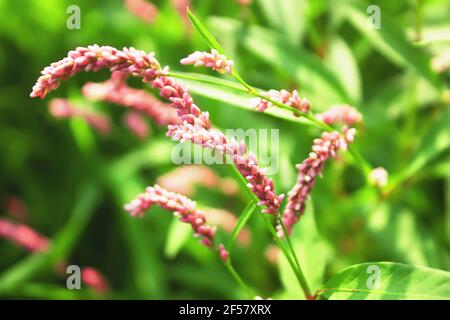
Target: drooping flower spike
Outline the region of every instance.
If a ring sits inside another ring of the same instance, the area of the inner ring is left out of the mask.
[[[304,213],[306,201],[310,194],[314,186],[317,176],[321,176],[326,160],[331,157],[335,157],[339,149],[343,150],[347,150],[347,145],[353,141],[356,130],[353,128],[348,129],[344,127],[343,134],[336,131],[330,132],[323,132],[320,139],[315,139],[313,144],[312,151],[307,158],[302,163],[297,165],[298,175],[296,184],[288,194],[288,200],[287,205],[283,213],[283,222],[288,232],[291,233],[293,227],[297,222],[300,216]],[[284,233],[281,225],[277,226],[279,236],[283,237]]]
[[[207,246],[212,246],[214,242],[216,228],[209,226],[206,222],[205,214],[200,210],[196,209],[196,204],[188,198],[180,194],[168,191],[157,185],[153,187],[147,187],[146,191],[138,196],[130,203],[123,208],[133,216],[141,216],[152,206],[156,205],[174,213],[178,217],[181,222],[188,223],[191,225],[196,235],[202,237],[201,243]]]
[[[280,91],[274,90],[270,90],[267,94],[269,98],[276,101],[287,105],[295,109],[300,112],[306,113],[309,112],[311,105],[307,98],[301,98],[296,90],[290,92],[284,89]],[[256,110],[260,112],[264,112],[265,110],[273,105],[270,101],[260,98],[256,98],[251,101],[253,106]]]
[[[349,126],[356,124],[361,123],[363,119],[361,113],[355,108],[346,104],[342,105],[336,105],[331,107],[327,110],[321,113],[316,114],[316,118],[321,121],[325,122],[327,124],[331,124],[342,123]]]
[[[109,46],[104,46],[92,45],[87,47],[79,47],[74,50],[69,52],[68,56],[59,61],[53,63],[42,71],[42,75],[38,79],[32,90],[31,97],[37,97],[44,98],[50,92],[58,88],[61,82],[69,78],[82,71],[91,71],[95,72],[104,69],[109,69],[111,72],[116,71],[122,71],[134,76],[139,76],[146,82],[154,80],[160,70],[160,66],[153,53],[147,54],[145,52],[131,48],[123,48],[123,50],[118,50]]]
[[[228,60],[225,55],[220,54],[216,49],[212,49],[210,53],[206,52],[196,51],[180,61],[181,64],[188,65],[194,65],[195,67],[204,66],[220,73],[228,73],[228,74],[232,73],[232,68],[234,63],[232,60]]]

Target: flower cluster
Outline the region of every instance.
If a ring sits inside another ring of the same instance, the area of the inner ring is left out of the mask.
[[[353,128],[348,129],[344,127],[344,133],[342,134],[336,131],[330,132],[323,132],[320,139],[315,139],[313,143],[312,151],[307,158],[302,163],[297,165],[298,174],[297,181],[295,185],[288,195],[288,202],[282,218],[288,232],[290,233],[293,227],[297,222],[300,216],[304,213],[305,207],[305,203],[313,188],[315,183],[316,177],[321,175],[326,160],[330,157],[335,157],[339,149],[343,150],[347,150],[347,145],[353,141],[356,130]],[[278,226],[278,233],[281,238],[283,235],[282,226]]]
[[[110,132],[111,128],[110,122],[108,117],[99,113],[76,107],[67,100],[66,99],[54,98],[49,103],[49,111],[54,117],[59,118],[69,118],[74,117],[84,119],[89,125],[97,130],[102,134],[106,134]]]
[[[307,113],[310,109],[311,106],[309,101],[305,98],[301,98],[296,90],[290,92],[284,89],[280,91],[274,90],[269,90],[268,97],[271,99],[289,106],[295,109],[300,112]],[[254,98],[251,102],[253,106],[257,111],[262,112],[273,105],[269,100],[258,98]]]
[[[45,68],[33,89],[31,96],[43,98],[49,92],[57,88],[61,80],[65,80],[81,71],[97,71],[108,67],[112,72],[117,71],[143,78],[144,82],[152,82],[152,86],[160,90],[160,95],[170,101],[182,123],[178,125],[169,125],[168,136],[171,136],[174,140],[199,142],[203,146],[212,148],[232,156],[233,161],[240,172],[249,182],[249,186],[253,192],[260,200],[259,204],[267,207],[264,212],[277,215],[283,195],[277,196],[274,190],[273,181],[266,176],[264,171],[258,167],[257,160],[253,154],[245,155],[246,151],[245,142],[239,143],[233,139],[229,141],[220,131],[210,130],[211,126],[208,112],[203,112],[193,102],[192,98],[186,89],[171,78],[166,76],[168,68],[161,69],[159,64],[152,53],[148,54],[133,48],[125,48],[121,51],[111,47],[101,47],[95,45],[85,48],[81,47],[69,52],[68,56],[60,61],[56,62]]]
[[[42,75],[38,79],[32,90],[31,97],[37,97],[44,98],[50,92],[58,88],[61,82],[69,78],[82,71],[91,71],[95,72],[106,68],[112,71],[121,71],[132,75],[141,77],[146,82],[153,80],[158,74],[160,70],[160,66],[153,53],[147,54],[145,52],[131,48],[123,48],[123,50],[118,50],[109,46],[104,46],[92,45],[87,47],[79,47],[69,52],[68,56],[59,61],[53,63],[42,71]]]
[[[227,59],[224,55],[220,54],[216,49],[212,49],[210,53],[206,52],[196,51],[180,61],[181,64],[188,65],[193,65],[196,67],[200,66],[204,66],[218,72],[223,73],[232,73],[233,61]]]
[[[357,109],[351,106],[345,104],[343,105],[336,105],[331,107],[324,112],[315,115],[317,119],[324,122],[328,124],[342,123],[348,126],[355,124],[362,123],[362,117],[361,113],[357,111]]]
[[[108,283],[102,274],[97,269],[90,267],[84,267],[81,271],[81,278],[82,282],[86,284],[88,287],[92,288],[95,292],[100,293],[106,293],[108,290]]]
[[[148,187],[145,192],[136,197],[130,204],[125,205],[125,210],[129,212],[132,216],[143,215],[147,209],[154,205],[156,205],[174,213],[179,219],[182,222],[191,224],[192,227],[196,235],[202,237],[201,243],[211,247],[214,241],[216,229],[206,224],[206,218],[204,213],[196,208],[195,202],[180,194],[168,191],[157,185],[153,187]]]

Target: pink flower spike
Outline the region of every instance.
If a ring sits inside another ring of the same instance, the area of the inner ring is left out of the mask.
[[[295,109],[300,112],[306,113],[310,111],[311,105],[307,98],[301,98],[296,90],[290,92],[284,89],[280,91],[275,90],[271,90],[267,93],[267,97],[271,99],[289,106]],[[256,98],[251,100],[251,104],[257,111],[262,112],[274,104],[268,100],[261,98]]]
[[[327,110],[321,113],[316,114],[316,118],[321,121],[326,122],[324,123],[331,124],[342,123],[349,126],[355,124],[361,123],[363,119],[361,113],[358,112],[356,108],[346,104],[342,105],[336,105],[331,107]]]
[[[336,131],[330,132],[323,132],[320,139],[315,139],[312,149],[314,151],[302,163],[297,165],[298,175],[296,184],[288,194],[288,202],[282,217],[284,225],[290,234],[293,227],[297,222],[300,216],[304,213],[306,201],[312,191],[317,176],[321,176],[324,166],[326,160],[331,157],[335,157],[339,149],[346,150],[348,143],[352,142],[356,131],[354,128],[344,128],[344,133],[342,134]],[[277,225],[278,236],[283,237],[284,233],[281,225]]]
[[[60,82],[69,78],[82,71],[98,71],[102,69],[109,69],[112,71],[122,71],[134,76],[142,77],[145,83],[152,80],[159,74],[161,68],[153,53],[147,54],[145,52],[137,50],[133,48],[123,48],[123,50],[118,50],[112,47],[106,46],[91,45],[87,47],[79,47],[74,50],[69,52],[67,56],[61,60],[53,63],[42,71],[42,75],[38,79],[32,90],[31,97],[39,97],[42,99],[50,92],[58,88]]]
[[[12,241],[18,245],[32,252],[44,252],[48,249],[49,245],[49,240],[45,237],[24,224],[14,224],[4,219],[0,219],[0,238],[4,238],[8,239]]]
[[[215,228],[206,224],[205,214],[201,211],[196,209],[195,202],[180,194],[168,191],[157,185],[153,187],[148,187],[145,192],[137,197],[129,204],[125,206],[125,210],[129,212],[132,216],[143,215],[145,211],[154,205],[156,205],[180,215],[180,221],[191,224],[195,234],[197,234],[202,237],[201,242],[207,246],[212,246],[215,235]]]
[[[188,65],[194,65],[195,67],[204,66],[218,72],[223,73],[228,73],[228,74],[232,73],[232,68],[234,63],[232,60],[228,60],[225,56],[221,54],[216,50],[212,49],[210,53],[204,52],[196,51],[180,61],[181,64]]]

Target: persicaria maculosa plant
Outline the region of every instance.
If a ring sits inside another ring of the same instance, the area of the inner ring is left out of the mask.
[[[307,200],[310,196],[318,177],[322,176],[325,164],[349,147],[355,164],[366,180],[370,179],[375,186],[381,188],[386,184],[387,173],[382,167],[373,172],[371,167],[355,149],[349,146],[355,140],[356,130],[353,126],[362,123],[362,116],[355,108],[348,105],[337,105],[322,113],[312,113],[312,103],[296,90],[289,91],[284,89],[264,91],[253,87],[242,78],[221,46],[189,10],[188,15],[196,28],[208,42],[211,51],[197,51],[180,60],[181,64],[209,68],[235,80],[236,86],[227,86],[219,81],[213,83],[226,89],[240,91],[249,95],[249,103],[257,112],[264,112],[269,108],[279,108],[290,111],[292,117],[302,117],[323,131],[319,138],[314,139],[309,156],[305,160],[299,159],[297,166],[297,180],[288,193],[287,201],[283,201],[285,196],[278,192],[273,181],[244,142],[228,137],[212,124],[209,113],[196,104],[187,87],[175,79],[184,78],[208,83],[214,80],[173,72],[167,67],[163,67],[153,53],[148,53],[132,48],[117,49],[109,46],[94,45],[76,48],[64,58],[45,68],[32,90],[31,97],[45,98],[47,94],[57,89],[61,82],[83,71],[87,72],[108,69],[111,73],[111,78],[103,83],[86,83],[81,92],[90,99],[106,101],[129,108],[152,119],[159,125],[167,125],[167,136],[175,141],[192,143],[212,150],[231,160],[233,170],[243,192],[247,191],[250,196],[250,203],[237,222],[232,234],[239,234],[250,214],[258,209],[270,233],[288,262],[306,298],[313,299],[320,297],[322,292],[312,292],[290,239],[290,234],[304,212]],[[232,240],[227,244],[217,240],[215,226],[208,223],[207,215],[197,207],[195,202],[184,195],[169,191],[158,185],[149,187],[124,207],[133,216],[142,216],[151,206],[158,206],[176,215],[181,222],[189,224],[202,244],[215,251],[246,294],[252,299],[256,295],[238,274],[232,264]],[[165,103],[143,90],[129,87],[126,82],[129,76],[141,78],[143,82],[158,90]]]

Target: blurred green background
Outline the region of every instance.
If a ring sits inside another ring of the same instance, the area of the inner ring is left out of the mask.
[[[165,129],[150,121],[152,136],[143,140],[137,139],[120,123],[125,109],[111,104],[86,101],[79,91],[86,81],[103,81],[110,75],[106,72],[80,74],[64,83],[44,100],[31,99],[29,95],[40,71],[75,47],[94,44],[136,48],[155,52],[160,62],[174,70],[204,73],[209,71],[179,65],[179,60],[195,50],[209,50],[202,39],[179,13],[171,0],[152,0],[158,11],[153,23],[146,22],[127,10],[124,1],[0,0],[0,178],[1,218],[8,217],[7,199],[12,196],[21,200],[27,208],[27,224],[50,239],[53,244],[50,253],[33,255],[5,240],[0,240],[0,297],[6,298],[102,298],[89,290],[71,291],[65,289],[65,276],[58,276],[54,267],[61,261],[97,268],[109,282],[110,290],[105,297],[126,299],[245,298],[217,256],[178,228],[172,215],[158,208],[152,208],[143,219],[132,219],[122,207],[160,176],[174,169],[170,156],[174,143],[165,137]],[[347,265],[371,261],[391,261],[450,270],[450,213],[448,207],[450,174],[449,151],[449,72],[438,73],[431,68],[431,59],[450,51],[450,5],[446,0],[357,1],[293,0],[254,0],[247,5],[231,0],[192,0],[191,8],[218,39],[248,82],[263,89],[297,89],[312,102],[312,109],[319,112],[334,104],[348,103],[357,107],[365,119],[358,132],[354,147],[375,167],[382,166],[390,173],[390,193],[384,196],[366,182],[348,155],[327,163],[324,176],[317,183],[304,218],[300,221],[292,237],[306,272],[316,290],[327,279]],[[313,139],[321,134],[317,128],[247,110],[249,97],[233,93],[218,94],[210,88],[190,82],[197,105],[210,112],[213,123],[221,128],[280,128],[280,170],[274,178],[277,190],[286,194],[297,178],[294,165],[307,157]],[[303,298],[284,259],[272,262],[266,257],[272,241],[260,217],[254,214],[249,221],[250,243],[244,246],[236,244],[232,251],[233,262],[241,275],[261,296],[277,298]],[[112,118],[113,128],[109,135],[101,136],[81,121],[55,119],[48,113],[47,102],[54,97],[64,97],[105,113]],[[223,208],[238,216],[247,205],[245,195],[226,195],[213,188],[198,187],[191,197],[202,207]],[[66,26],[67,6],[77,4],[81,10],[81,30],[69,30]],[[371,3],[381,7],[381,30],[367,28],[367,8]],[[223,178],[231,175],[227,167],[215,165],[210,168]],[[139,81],[132,80],[133,86],[144,87]]]

